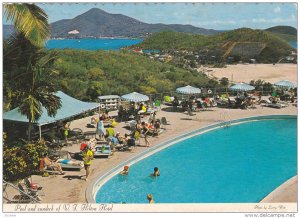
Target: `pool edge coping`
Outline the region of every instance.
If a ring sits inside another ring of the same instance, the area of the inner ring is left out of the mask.
[[[170,138],[151,147],[145,150],[122,162],[116,166],[103,173],[99,173],[89,184],[85,191],[86,203],[96,203],[95,197],[99,189],[110,179],[114,176],[117,175],[120,170],[123,169],[124,165],[131,165],[160,151],[180,141],[185,140],[196,135],[204,133],[218,128],[225,127],[229,124],[238,124],[252,121],[256,120],[271,119],[297,119],[297,115],[287,115],[284,114],[280,115],[272,115],[252,116],[238,119],[219,122],[208,125],[197,129],[190,132],[181,134],[177,136]],[[97,191],[95,190],[97,187]]]

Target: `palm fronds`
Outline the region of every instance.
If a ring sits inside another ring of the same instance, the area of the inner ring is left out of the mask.
[[[25,3],[20,4],[16,3],[9,4],[4,4],[4,13],[8,21],[12,21],[15,27],[19,32],[23,33],[28,40],[34,45],[41,47],[44,45],[45,40],[49,38],[50,34],[50,27],[48,23],[48,17],[46,13],[42,9],[37,6],[33,4]]]

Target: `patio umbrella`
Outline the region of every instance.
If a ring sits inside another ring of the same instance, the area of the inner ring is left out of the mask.
[[[281,80],[281,81],[274,83],[274,85],[279,87],[282,88],[286,88],[291,89],[289,88],[294,88],[296,87],[295,84],[294,84],[291,82],[287,80]]]
[[[250,91],[255,89],[256,88],[252,86],[245,83],[239,83],[234,85],[230,87],[229,86],[229,90],[236,91]]]
[[[189,85],[188,86],[182,87],[176,89],[176,92],[183,94],[189,94],[187,95],[194,94],[200,94],[201,92],[201,90],[199,88],[193,87]]]
[[[134,92],[121,96],[122,99],[133,102],[141,102],[148,101],[149,99],[149,97],[145,95],[135,92]]]

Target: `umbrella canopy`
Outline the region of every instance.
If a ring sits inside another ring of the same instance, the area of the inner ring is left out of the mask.
[[[148,101],[149,99],[149,97],[145,95],[135,92],[134,92],[121,96],[122,99],[133,102],[141,102]]]
[[[51,123],[58,122],[56,121],[67,119],[73,116],[75,116],[81,114],[99,107],[99,103],[90,103],[81,101],[74,98],[60,91],[59,91],[54,94],[59,97],[60,97],[61,101],[61,108],[58,109],[56,115],[53,117],[49,116],[47,112],[46,108],[42,107],[42,114],[40,118],[34,123],[40,126]],[[13,121],[18,122],[29,122],[27,117],[19,112],[19,108],[16,108],[12,110],[4,113],[3,116],[3,120]]]
[[[273,85],[280,87],[281,88],[290,88],[288,89],[292,88],[295,88],[296,87],[295,84],[294,84],[291,82],[287,80],[282,80],[278,82]]]
[[[240,83],[236,84],[230,87],[229,89],[233,91],[250,91],[255,89],[256,88],[252,86],[245,83]]]
[[[182,87],[176,89],[176,92],[183,94],[200,94],[201,92],[201,90],[199,88],[193,87],[189,85],[188,86]]]

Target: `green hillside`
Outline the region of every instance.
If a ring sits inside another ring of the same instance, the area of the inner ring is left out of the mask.
[[[147,94],[174,91],[177,87],[189,84],[194,85],[199,87],[204,86],[210,86],[213,81],[196,72],[192,72],[152,60],[144,56],[126,51],[91,51],[69,50],[57,50],[53,52],[58,52],[58,59],[55,64],[55,69],[58,73],[56,77],[57,84],[61,90],[77,98],[84,100],[95,100],[100,95],[116,94],[120,95],[135,91]]]
[[[265,30],[266,31],[270,32],[284,40],[288,42],[293,41],[297,41],[297,29],[293,27],[289,26],[274,26],[276,27],[272,27]]]
[[[274,26],[276,27],[272,27],[265,30],[273,33],[285,34],[288,35],[297,36],[297,29],[293,27],[289,26]]]
[[[241,60],[248,58],[255,58],[261,62],[273,62],[284,56],[288,55],[293,48],[285,41],[277,36],[269,32],[260,30],[254,30],[245,28],[235,30],[221,33],[210,36],[188,34],[172,32],[163,32],[154,34],[136,46],[146,49],[173,50],[178,50],[201,51],[205,50],[221,52],[223,57],[225,58],[231,55],[231,51],[235,51],[235,55],[240,56]],[[240,46],[236,50],[235,46]],[[252,46],[252,49],[248,49]]]

